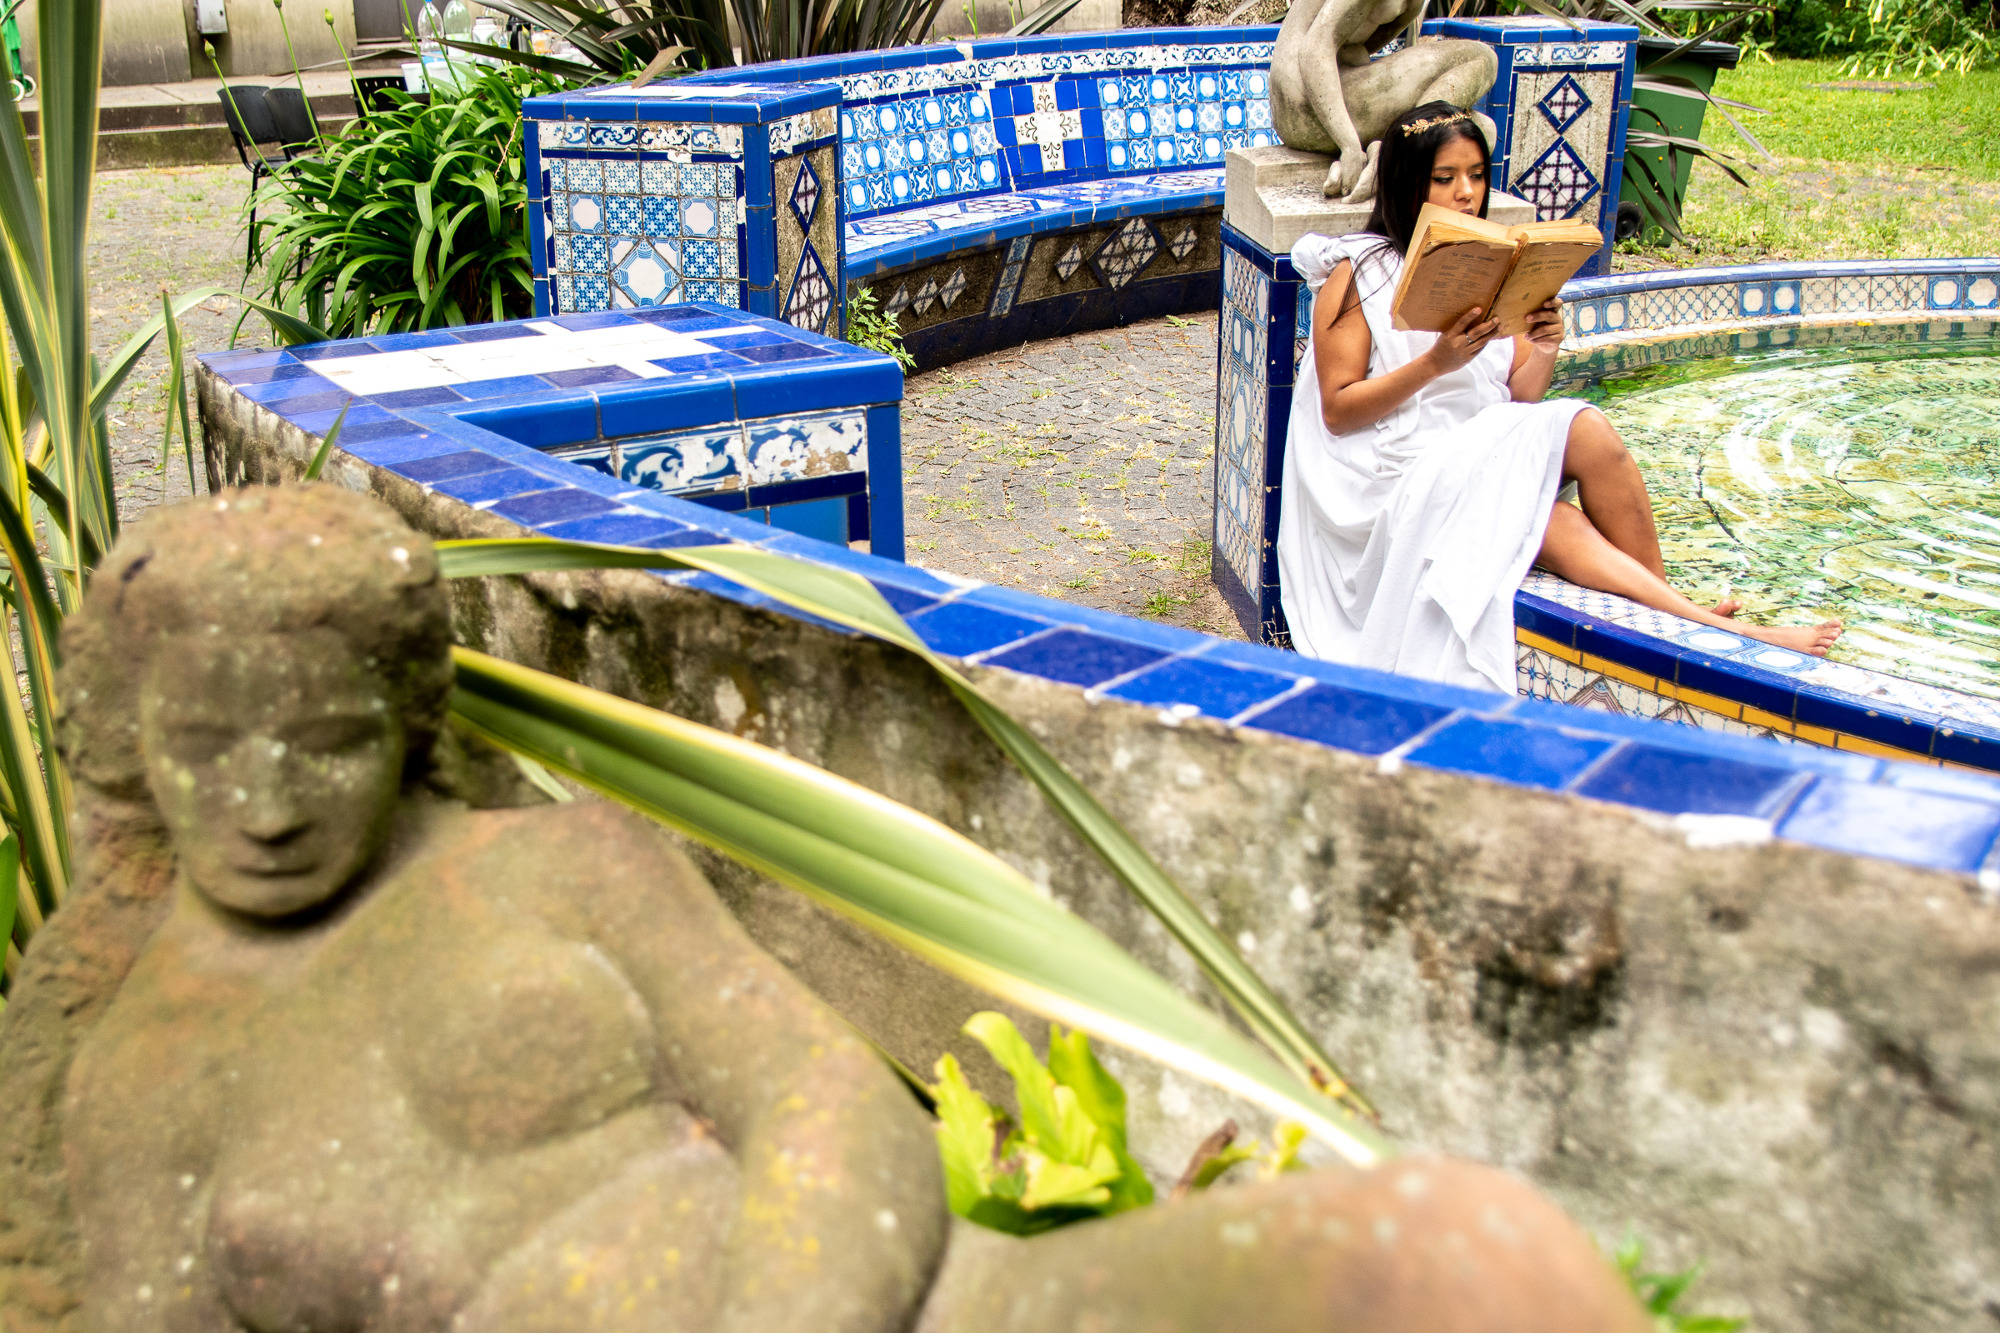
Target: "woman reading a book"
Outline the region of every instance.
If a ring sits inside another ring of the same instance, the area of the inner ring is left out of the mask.
[[[1509,318],[1510,283],[1488,298],[1501,320],[1475,306],[1431,332],[1408,332],[1412,298],[1391,310],[1424,204],[1481,219],[1487,210],[1488,146],[1468,112],[1435,101],[1403,115],[1383,138],[1377,197],[1365,232],[1337,239],[1308,235],[1292,250],[1293,263],[1314,292],[1312,350],[1300,368],[1290,421],[1278,546],[1285,612],[1296,648],[1310,656],[1510,693],[1515,689],[1512,595],[1533,562],[1580,586],[1618,594],[1655,609],[1821,656],[1841,632],[1838,620],[1809,627],[1759,627],[1736,622],[1736,601],[1703,608],[1668,585],[1646,486],[1636,464],[1605,416],[1577,399],[1545,401],[1563,332],[1557,299]],[[1557,498],[1567,482],[1577,486],[1581,509]],[[1519,336],[1501,336],[1503,322],[1521,326]]]

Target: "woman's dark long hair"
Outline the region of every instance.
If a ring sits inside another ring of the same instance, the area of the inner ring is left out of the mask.
[[[1422,206],[1429,197],[1431,173],[1438,151],[1457,138],[1475,144],[1481,157],[1483,186],[1477,216],[1486,217],[1490,193],[1490,150],[1478,123],[1458,107],[1442,101],[1433,101],[1402,114],[1384,135],[1379,156],[1375,202],[1364,230],[1386,238],[1399,256],[1408,251]],[[1441,122],[1411,133],[1409,127],[1428,121]]]

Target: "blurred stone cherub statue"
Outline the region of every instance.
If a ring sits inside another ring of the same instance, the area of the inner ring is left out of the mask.
[[[1270,101],[1274,127],[1285,146],[1333,155],[1324,194],[1353,203],[1373,200],[1380,138],[1401,114],[1434,100],[1469,109],[1494,83],[1499,65],[1491,48],[1481,42],[1461,39],[1421,41],[1379,58],[1374,55],[1421,18],[1427,0],[1293,0],[1282,24],[1272,57]],[[1492,151],[1497,129],[1489,116],[1472,112]]]
[[[863,1041],[746,935],[689,862],[652,825],[604,803],[471,810],[425,782],[452,683],[447,599],[430,544],[374,499],[319,485],[229,492],[154,514],[121,537],[65,631],[63,748],[79,784],[85,856],[72,897],[36,937],[0,1026],[0,1323],[13,1333],[830,1333],[1418,1329],[1439,1333],[1642,1333],[1645,1320],[1585,1237],[1549,1202],[1500,1171],[1439,1159],[1285,1177],[1020,1240],[951,1219],[928,1117]]]

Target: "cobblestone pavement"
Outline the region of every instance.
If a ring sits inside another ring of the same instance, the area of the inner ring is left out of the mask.
[[[1209,580],[1217,316],[1208,312],[1033,343],[910,377],[906,385],[903,430],[908,557],[913,563],[1083,604],[1238,637],[1242,631]]]
[[[91,241],[91,337],[99,358],[108,359],[160,309],[162,287],[178,294],[211,284],[236,289],[242,273],[241,209],[249,179],[240,166],[157,169],[100,173],[95,179]],[[109,408],[111,445],[122,518],[128,521],[147,507],[189,495],[187,466],[176,436],[176,458],[170,468],[160,468],[168,360],[163,339],[157,339]],[[181,320],[188,353],[225,349],[242,306],[218,297],[187,313]],[[262,319],[254,316],[243,325],[243,345],[263,345],[267,340]]]

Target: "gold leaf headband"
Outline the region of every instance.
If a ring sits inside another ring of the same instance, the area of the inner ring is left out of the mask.
[[[1435,128],[1471,119],[1469,112],[1459,111],[1451,114],[1432,117],[1403,126],[1402,131],[1407,138]]]

